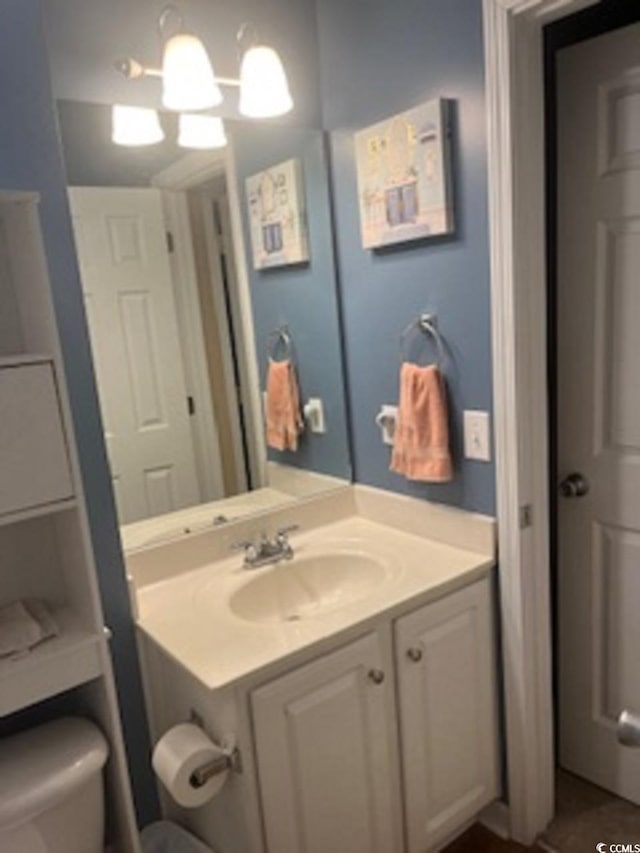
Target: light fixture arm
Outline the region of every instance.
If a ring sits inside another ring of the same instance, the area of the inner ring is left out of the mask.
[[[231,87],[240,87],[241,83],[240,79],[236,78],[220,77],[217,76],[214,78],[217,84],[226,86]]]
[[[180,10],[173,4],[167,4],[162,10],[158,18],[158,31],[162,42],[166,41],[168,37],[167,29],[172,15],[176,20],[176,25],[175,32],[181,32],[184,28],[184,17]]]
[[[241,54],[245,52],[249,48],[254,46],[259,43],[258,35],[256,27],[252,23],[244,22],[239,28],[236,35],[236,40]]]
[[[118,58],[114,63],[115,69],[122,74],[127,80],[139,79],[146,77],[162,77],[162,73],[160,69],[155,69],[144,66],[139,62],[133,58]]]
[[[163,74],[162,69],[145,66],[133,58],[120,58],[114,62],[115,69],[122,74],[128,80],[140,79],[146,77],[162,78]],[[215,82],[219,85],[223,85],[231,87],[240,87],[240,82],[239,78],[221,77],[215,76]]]

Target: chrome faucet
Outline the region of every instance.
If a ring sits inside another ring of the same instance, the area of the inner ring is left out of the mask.
[[[244,550],[244,560],[243,565],[245,569],[255,569],[272,564],[276,564],[284,560],[291,560],[295,554],[288,538],[289,533],[298,530],[298,525],[293,525],[279,529],[272,541],[264,531],[258,541],[247,540],[232,545],[232,550]]]

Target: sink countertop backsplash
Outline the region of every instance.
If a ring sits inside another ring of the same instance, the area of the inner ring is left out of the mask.
[[[387,618],[415,603],[420,604],[466,584],[490,570],[495,560],[495,522],[490,518],[362,486],[352,486],[339,491],[169,543],[130,554],[127,558],[133,602],[140,630],[210,689],[225,687],[314,644],[385,614]],[[243,554],[229,552],[232,544],[293,523],[301,528],[290,537],[295,554],[293,561],[250,571],[242,568]],[[332,560],[344,560],[345,582],[341,585],[339,571],[324,579],[321,570]],[[367,559],[378,574],[376,582],[367,587]],[[320,590],[317,601],[312,601],[315,586]]]

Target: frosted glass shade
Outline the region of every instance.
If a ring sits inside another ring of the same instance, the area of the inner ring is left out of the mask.
[[[240,74],[240,95],[239,110],[243,115],[254,118],[267,118],[282,115],[290,111],[294,107],[282,61],[277,52],[268,46],[260,45],[249,48],[243,56]]]
[[[156,144],[164,139],[164,132],[161,126],[157,112],[152,109],[115,104],[112,109],[112,141],[116,144],[126,146],[140,146]]]
[[[180,147],[196,149],[215,149],[225,147],[227,142],[223,121],[219,117],[199,114],[181,114],[179,118],[179,128],[178,143]]]
[[[169,38],[165,44],[162,69],[163,79],[163,103],[168,109],[183,111],[207,109],[219,105],[224,98],[216,82],[214,73],[206,49],[200,40],[192,34],[180,33]]]

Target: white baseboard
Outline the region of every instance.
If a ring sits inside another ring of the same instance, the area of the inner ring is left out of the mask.
[[[510,831],[509,810],[508,806],[504,801],[496,800],[483,810],[478,817],[478,822],[496,835],[505,840],[510,840]]]

